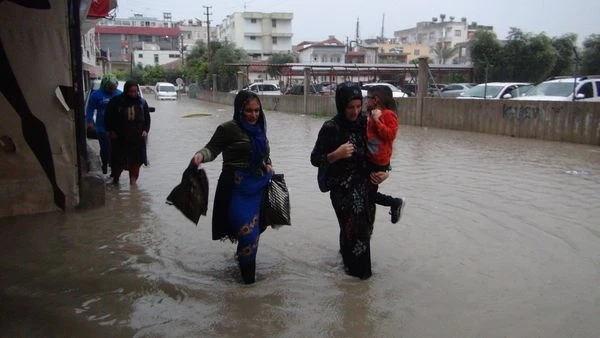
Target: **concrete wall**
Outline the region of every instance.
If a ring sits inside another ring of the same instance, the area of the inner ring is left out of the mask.
[[[495,100],[466,100],[450,98],[432,98],[424,97],[421,105],[422,111],[418,110],[418,98],[397,99],[400,124],[475,132],[556,141],[600,145],[600,102],[559,102],[537,101]],[[265,110],[314,114],[332,116],[336,113],[334,96],[308,96],[305,109],[304,96],[281,95],[279,96],[262,96],[261,101]],[[199,99],[220,103],[226,105],[232,105],[235,94],[201,91],[197,94]]]

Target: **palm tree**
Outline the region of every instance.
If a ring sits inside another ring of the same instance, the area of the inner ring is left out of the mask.
[[[451,59],[456,53],[459,49],[456,47],[450,47],[441,43],[437,44],[431,48],[432,52],[436,55],[437,60],[439,64],[445,64],[447,60]]]

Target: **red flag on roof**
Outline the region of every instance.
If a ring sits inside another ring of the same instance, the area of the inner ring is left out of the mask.
[[[110,0],[93,0],[90,6],[88,13],[88,17],[91,18],[102,18],[107,17],[110,10]]]

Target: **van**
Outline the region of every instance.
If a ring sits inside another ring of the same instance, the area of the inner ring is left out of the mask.
[[[173,84],[166,82],[158,82],[155,86],[155,96],[156,100],[164,100],[162,99],[171,100],[176,100],[177,98],[177,92],[176,88]]]

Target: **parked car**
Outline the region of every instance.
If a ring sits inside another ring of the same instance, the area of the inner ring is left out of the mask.
[[[391,84],[383,82],[374,82],[376,83],[371,83],[363,84],[361,88],[362,93],[363,97],[366,97],[367,95],[368,88],[377,85],[381,85],[389,87],[392,91],[393,97],[396,98],[402,98],[410,96],[395,86]]]
[[[531,83],[513,82],[490,82],[488,83],[482,83],[470,88],[461,94],[456,98],[463,99],[507,99],[520,96],[523,90],[527,90],[531,88]]]
[[[476,85],[472,83],[451,83],[444,87],[440,92],[440,97],[456,97],[460,96],[460,94],[474,86]]]
[[[281,95],[281,91],[278,85],[276,85],[271,83],[267,83],[257,82],[258,83],[253,83],[242,89],[251,91],[259,95]]]
[[[177,100],[178,95],[177,92],[176,88],[173,84],[166,82],[157,82],[154,89],[155,92],[155,96],[156,100]]]
[[[555,101],[600,101],[600,76],[595,75],[590,76],[572,77],[555,77],[534,86],[522,96],[515,98],[517,100],[532,100]]]
[[[444,84],[438,84],[429,84],[427,95],[435,97],[440,97],[441,93],[441,91],[448,85]]]
[[[304,85],[302,84],[296,84],[286,91],[287,96],[288,95],[304,95]],[[309,86],[309,95],[321,95],[322,93],[322,85],[312,84],[310,85]]]

